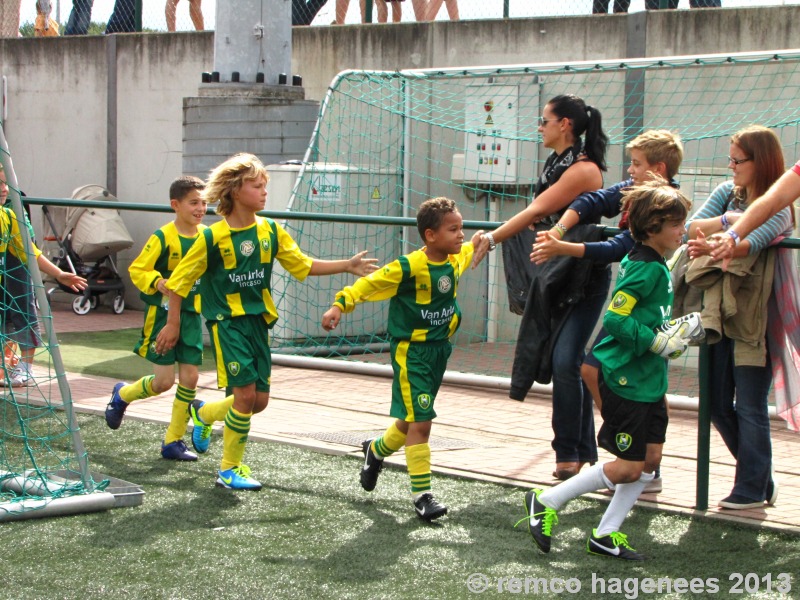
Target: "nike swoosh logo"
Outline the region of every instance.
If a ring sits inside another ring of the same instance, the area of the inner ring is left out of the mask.
[[[620,549],[617,545],[612,549],[606,547],[606,546],[599,544],[593,539],[589,541],[596,547],[606,552],[616,556],[620,555]]]
[[[423,507],[422,509],[415,507],[415,508],[417,512],[420,516],[424,516],[425,515],[426,509]]]
[[[541,519],[531,519],[530,521],[530,525],[531,527],[535,527],[538,526],[541,521]]]
[[[233,478],[232,476],[228,478],[226,478],[222,476],[220,476],[220,479],[227,485],[228,485],[232,482]]]

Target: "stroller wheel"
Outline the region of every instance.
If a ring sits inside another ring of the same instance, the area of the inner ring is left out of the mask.
[[[116,314],[121,314],[124,310],[125,306],[124,297],[121,295],[116,295],[113,301],[113,312]]]
[[[78,296],[73,300],[72,305],[73,310],[76,314],[81,315],[85,315],[90,311],[91,307],[91,300],[83,296]]]

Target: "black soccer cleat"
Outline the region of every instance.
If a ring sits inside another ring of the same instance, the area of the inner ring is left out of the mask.
[[[597,537],[595,528],[587,542],[587,553],[632,561],[645,561],[645,556],[637,552],[628,544],[626,535],[619,532],[615,532],[601,537]]]
[[[415,509],[418,517],[426,521],[430,522],[447,514],[448,508],[434,499],[432,493],[426,492],[419,497],[414,503]]]
[[[532,489],[526,493],[524,500],[527,516],[516,524],[528,519],[529,531],[540,550],[545,553],[550,552],[551,543],[552,527],[558,523],[557,510],[545,506],[539,501],[538,497],[543,491],[539,489]]]
[[[362,448],[365,458],[363,466],[360,473],[360,481],[362,488],[366,491],[372,491],[375,489],[379,475],[383,468],[383,460],[378,457],[371,448],[372,440],[367,440],[362,443]]]

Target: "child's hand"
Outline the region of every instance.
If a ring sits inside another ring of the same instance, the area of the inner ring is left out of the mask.
[[[77,292],[85,290],[87,286],[87,280],[84,278],[72,273],[62,271],[56,278],[59,283]]]
[[[368,251],[364,250],[356,254],[349,260],[348,271],[349,273],[360,276],[365,276],[377,270],[377,258],[364,258]]]
[[[162,278],[157,281],[156,285],[156,289],[161,293],[168,296],[169,295],[169,291],[166,285],[168,281],[168,279],[164,279]]]
[[[532,248],[532,252],[530,255],[530,261],[538,265],[543,263],[553,257],[561,254],[560,247],[563,242],[557,239],[548,231],[542,231],[537,234],[536,241]]]
[[[160,331],[156,339],[156,352],[161,355],[165,354],[175,346],[178,340],[179,334],[179,326],[172,324],[168,321]]]
[[[332,306],[329,310],[324,313],[322,319],[322,327],[327,331],[331,331],[335,329],[338,325],[340,321],[342,312],[338,306]]]
[[[489,239],[485,236],[483,231],[481,231],[476,234],[478,237],[473,236],[472,241],[474,246],[474,250],[472,264],[472,268],[475,269],[480,263],[489,251]]]
[[[714,240],[713,236],[707,240],[702,230],[698,229],[697,232],[697,237],[688,241],[688,246],[689,258],[693,259],[710,254],[713,247],[709,242],[709,240]]]

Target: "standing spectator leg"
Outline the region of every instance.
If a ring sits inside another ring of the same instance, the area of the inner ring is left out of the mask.
[[[67,22],[65,29],[65,35],[86,35],[91,21],[91,13],[93,4],[93,0],[73,0],[73,7]]]
[[[105,34],[135,32],[135,7],[134,0],[116,0],[113,12],[107,24]]]
[[[202,10],[202,0],[189,0],[190,7],[189,9],[190,13],[190,17],[194,26],[196,31],[204,31],[204,20]]]
[[[20,10],[21,0],[3,0],[0,3],[0,37],[5,37],[14,38],[19,36],[20,16]]]
[[[165,7],[165,16],[167,28],[168,32],[172,32],[176,31],[176,15],[177,5],[179,0],[167,0]]]
[[[608,12],[609,2],[611,0],[593,0],[592,13],[595,14],[605,14]]]

